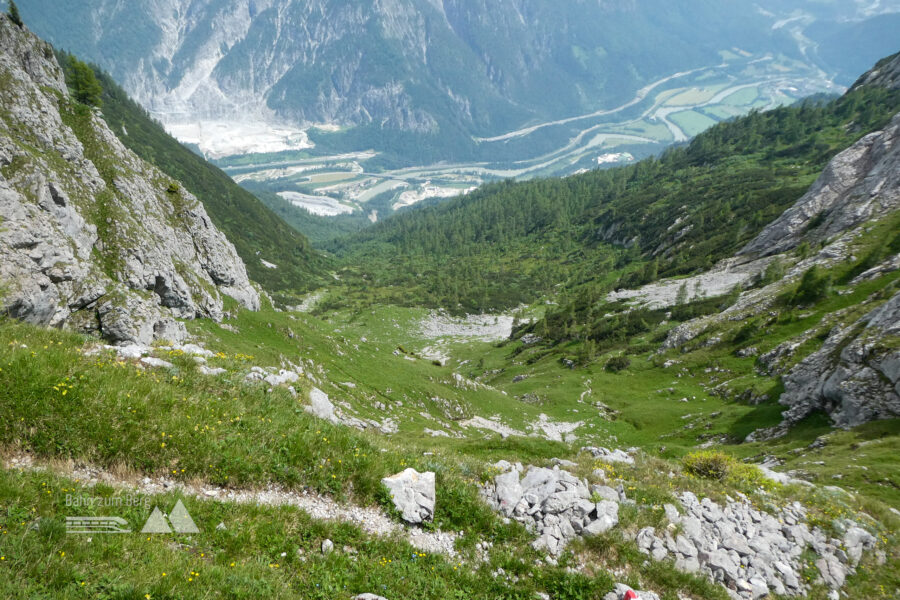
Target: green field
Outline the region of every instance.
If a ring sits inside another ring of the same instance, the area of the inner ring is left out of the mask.
[[[752,104],[758,97],[760,92],[755,88],[745,88],[723,99],[723,103],[726,105],[738,107],[745,107]]]
[[[726,87],[725,83],[719,85],[689,88],[676,95],[669,98],[666,102],[666,106],[691,106],[705,103],[711,99],[720,91]]]
[[[685,132],[690,138],[695,136],[716,124],[716,122],[708,117],[696,111],[684,111],[672,114],[668,117]]]

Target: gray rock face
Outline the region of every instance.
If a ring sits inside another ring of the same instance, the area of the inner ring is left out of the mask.
[[[567,544],[577,536],[591,536],[607,532],[618,524],[619,494],[611,488],[596,485],[593,492],[588,486],[587,482],[556,466],[552,469],[530,467],[522,478],[520,467],[501,460],[495,467],[507,470],[482,487],[482,494],[491,507],[505,516],[522,523],[539,535],[532,547],[545,551],[554,556],[560,554]],[[597,493],[604,499],[598,503],[591,501],[592,493]]]
[[[842,540],[829,539],[819,528],[810,529],[805,522],[805,510],[798,502],[784,508],[776,515],[758,511],[747,501],[730,501],[723,507],[705,498],[701,502],[689,491],[679,496],[686,513],[681,517],[674,508],[665,510],[671,524],[681,525],[681,532],[675,540],[668,531],[659,534],[652,526],[639,530],[635,540],[639,550],[655,560],[674,558],[676,568],[689,573],[704,572],[733,591],[734,597],[755,600],[771,593],[787,596],[805,595],[810,585],[799,578],[803,568],[802,554],[807,547],[819,555],[816,563],[823,583],[834,589],[839,589],[847,576],[852,573],[863,552],[875,548],[875,537],[853,523],[849,526]]]
[[[868,86],[879,87],[890,89],[900,89],[900,52],[881,61],[871,70],[865,74],[853,85],[852,89]]]
[[[394,504],[404,520],[410,523],[416,524],[433,519],[436,498],[435,485],[435,474],[431,472],[420,473],[409,467],[404,471],[393,476],[382,479],[382,484],[386,486],[389,491]]]
[[[306,411],[321,419],[337,424],[339,421],[335,413],[335,408],[326,393],[317,388],[313,388],[310,392],[309,398],[311,404],[305,407]]]
[[[343,408],[337,408],[324,391],[314,387],[310,392],[309,399],[311,403],[303,407],[305,411],[319,418],[334,424],[347,426],[362,430],[374,430],[384,434],[396,434],[400,427],[394,419],[387,417],[380,422],[370,419],[360,418],[352,415],[352,407],[346,402],[340,403]],[[254,367],[245,379],[249,381],[260,381],[272,385],[288,383],[296,380],[297,374],[291,371],[282,370],[277,374],[271,374],[259,367]]]
[[[69,98],[63,76],[49,46],[4,19],[0,21],[0,74],[5,80],[0,97],[0,207],[0,310],[34,324],[57,326],[67,325],[98,333],[116,343],[136,342],[146,344],[157,338],[180,342],[187,336],[184,326],[175,320],[202,317],[222,319],[222,293],[233,297],[247,308],[258,309],[259,299],[233,246],[212,224],[201,203],[155,168],[141,160],[122,145],[97,113],[78,109]]]
[[[900,292],[888,301],[866,315],[854,325],[833,330],[820,349],[799,363],[784,376],[785,391],[778,400],[789,408],[783,415],[787,424],[797,423],[815,410],[825,410],[838,427],[852,427],[873,420],[900,416],[900,349],[889,341],[900,335]]]
[[[897,142],[900,135],[900,114],[898,114],[884,131],[871,133],[833,158],[820,177],[805,195],[760,233],[758,237],[742,249],[738,255],[769,256],[791,250],[805,240],[813,246],[847,231],[871,219],[887,214],[900,206],[900,146]]]

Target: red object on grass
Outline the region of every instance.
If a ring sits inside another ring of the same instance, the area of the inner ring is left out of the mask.
[[[634,591],[630,590],[629,590],[625,593],[624,600],[639,600],[637,595]]]

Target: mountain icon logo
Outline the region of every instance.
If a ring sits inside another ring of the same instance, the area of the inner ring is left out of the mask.
[[[190,534],[199,533],[199,529],[194,522],[181,500],[178,500],[173,510],[167,517],[157,506],[153,510],[140,533],[161,534],[169,534],[173,533]]]

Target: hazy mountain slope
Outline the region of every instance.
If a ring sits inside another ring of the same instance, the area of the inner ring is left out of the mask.
[[[95,0],[75,5],[63,15],[54,1],[33,0],[22,8],[25,19],[57,45],[99,62],[140,102],[168,120],[233,117],[281,118],[295,122],[333,122],[418,132],[463,131],[483,135],[505,131],[530,119],[569,116],[628,100],[641,85],[674,72],[718,63],[720,50],[737,47],[750,52],[800,54],[788,31],[772,28],[774,18],[743,2],[693,2],[688,5],[656,0],[558,3],[545,0],[504,0],[498,3],[413,0],[313,0],[169,0],[147,4]]]
[[[900,28],[900,14],[892,13],[872,17],[862,21],[840,22],[822,22],[813,24],[806,33],[817,45],[814,54],[822,64],[835,72],[835,80],[840,84],[849,86],[861,72],[869,67],[874,56],[883,56],[896,52],[900,47],[896,33]]]
[[[247,278],[245,267],[231,244],[211,222],[202,204],[179,184],[126,149],[113,134],[97,111],[70,98],[52,47],[4,18],[0,20],[0,93],[3,97],[0,119],[0,299],[4,313],[33,323],[58,326],[67,324],[100,334],[113,341],[149,343],[154,338],[181,340],[186,336],[185,326],[174,318],[190,319],[201,316],[220,320],[223,314],[223,293],[251,309],[259,308],[259,296]]]
[[[304,237],[266,207],[253,195],[239,186],[223,172],[175,140],[135,102],[105,73],[98,71],[98,76],[103,88],[103,104],[101,108],[105,120],[123,144],[138,155],[181,183],[203,203],[215,225],[226,234],[247,266],[251,278],[271,291],[284,292],[302,292],[318,284],[323,261]]]

